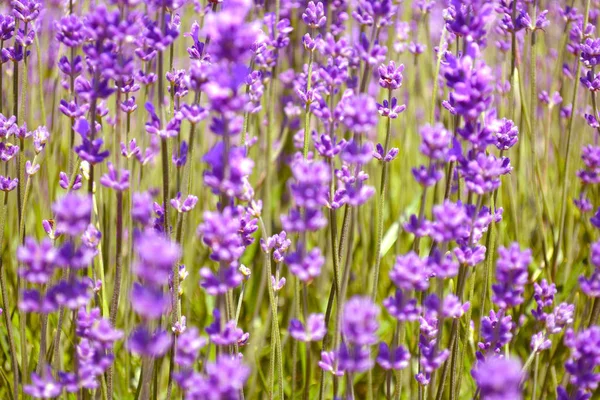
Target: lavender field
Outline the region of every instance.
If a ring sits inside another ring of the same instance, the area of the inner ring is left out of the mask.
[[[0,12],[0,399],[52,398],[85,400],[384,399],[439,400],[600,399],[600,118],[596,97],[600,84],[600,0],[2,0]]]

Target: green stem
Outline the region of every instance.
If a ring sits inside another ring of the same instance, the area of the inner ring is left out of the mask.
[[[310,340],[305,343],[306,356],[305,373],[304,396],[304,400],[309,400],[310,387],[311,373],[311,357]],[[308,318],[308,293],[307,284],[303,283],[302,287],[303,307],[304,321],[306,325]]]
[[[309,147],[309,140],[310,134],[309,130],[310,124],[310,103],[308,100],[305,106],[304,136],[303,147],[303,158],[306,159],[308,155]],[[308,70],[307,77],[307,96],[311,88],[312,81],[311,77],[312,75],[313,59],[313,51],[310,51],[309,56]]]
[[[170,236],[169,231],[169,220],[168,215],[169,204],[168,200],[169,194],[169,163],[168,146],[166,138],[161,138],[161,151],[162,167],[163,189],[163,206],[164,218],[163,225],[164,233],[167,237]]]
[[[11,313],[9,308],[7,287],[6,282],[5,270],[3,261],[3,257],[0,256],[0,287],[3,303],[3,314],[7,332],[13,379],[13,386],[12,391],[14,400],[18,400],[19,384],[19,370],[17,362],[17,353],[14,339],[12,322],[11,317]],[[6,220],[8,197],[8,192],[4,192],[4,199],[0,215],[0,246],[2,245]]]
[[[446,33],[446,29],[444,24],[438,47],[438,52],[435,73],[433,84],[430,113],[429,120],[430,124],[433,124],[435,120],[435,113],[437,98],[437,93],[439,86],[438,78],[440,73],[442,56],[443,56],[443,52],[441,50],[444,44]]]
[[[123,237],[123,195],[122,191],[117,191],[117,210],[116,208],[117,216],[116,249],[116,260],[114,284],[110,308],[109,315],[110,322],[113,327],[116,327],[117,316],[119,303],[122,277],[122,269],[123,253],[122,249]],[[108,400],[112,400],[113,394],[113,383],[114,369],[112,366],[108,369],[107,378],[107,390]]]
[[[577,95],[579,86],[579,82],[581,74],[581,61],[579,57],[577,57],[575,82],[571,104],[572,106],[572,111],[569,117],[567,128],[567,139],[565,152],[564,173],[565,179],[562,180],[561,205],[559,223],[559,230],[557,239],[554,244],[551,266],[553,272],[553,276],[556,276],[559,248],[561,244],[564,233],[567,204],[567,196],[569,179],[570,159],[572,136],[574,117],[576,113],[576,109]],[[586,5],[583,24],[584,30],[587,25],[589,20],[590,0],[586,0]]]
[[[271,268],[271,255],[266,253],[265,260],[265,267],[269,275],[268,278],[267,287],[270,303],[272,324],[271,341],[271,353],[270,351],[271,362],[276,360],[278,373],[279,393],[280,399],[284,399],[283,386],[283,373],[282,356],[279,323],[277,313],[277,306],[273,286],[270,282]],[[271,368],[269,380],[269,390],[270,398],[273,398],[275,381],[274,376],[274,369]],[[262,217],[259,217],[258,219],[263,238],[266,242],[268,238],[268,234]]]
[[[384,212],[387,187],[389,162],[383,161],[381,180],[380,184],[379,205],[378,209],[376,249],[374,256],[375,257],[374,268],[373,284],[371,296],[375,302],[378,288],[378,283],[381,261],[381,249],[383,237]],[[391,119],[387,117],[386,132],[383,155],[387,154],[389,146],[391,133]],[[392,92],[390,88],[388,92],[388,101],[391,103]]]

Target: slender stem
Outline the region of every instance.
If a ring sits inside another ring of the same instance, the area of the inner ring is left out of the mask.
[[[441,61],[444,54],[441,47],[445,45],[444,44],[446,33],[446,29],[444,24],[439,42],[438,49],[437,59],[435,73],[433,82],[433,86],[431,100],[430,113],[429,120],[430,124],[433,124],[435,120],[435,114],[437,98],[437,94],[439,86],[438,78],[440,73],[441,67]]]
[[[538,384],[538,380],[539,360],[539,354],[536,352],[534,368],[533,375],[533,383],[531,397],[532,399],[536,399],[536,395]]]
[[[580,57],[577,57],[576,68],[576,76],[574,80],[575,83],[571,103],[573,110],[570,115],[567,126],[567,139],[565,152],[564,171],[565,179],[562,180],[561,205],[559,223],[559,230],[557,239],[554,244],[551,265],[554,277],[557,267],[559,246],[561,246],[564,233],[566,216],[568,183],[570,182],[569,175],[571,157],[570,157],[572,137],[574,117],[576,113],[576,109],[577,95],[579,86],[579,82],[581,74],[581,61]],[[583,28],[584,32],[589,20],[590,0],[587,0],[584,17]]]
[[[46,371],[46,366],[47,362],[46,358],[47,344],[47,336],[48,314],[44,312],[41,316],[40,341],[40,346],[36,371],[37,375],[41,373],[45,375]],[[45,294],[46,286],[45,284],[42,286],[41,293],[43,297]]]
[[[309,147],[309,139],[310,135],[309,131],[310,127],[310,101],[307,101],[305,107],[304,135],[303,148],[303,158],[306,159],[308,155]],[[308,70],[307,77],[307,88],[306,93],[308,97],[311,88],[312,82],[313,52],[314,51],[310,51],[309,56]]]
[[[389,162],[382,161],[382,172],[380,185],[379,202],[377,213],[377,227],[376,248],[374,256],[375,260],[374,263],[373,284],[371,296],[373,300],[376,300],[378,286],[378,282],[381,262],[381,249],[383,237],[384,209],[385,211],[385,200],[387,193],[387,186]],[[387,154],[389,146],[391,133],[391,119],[387,117],[386,126],[386,132],[383,155]],[[388,92],[388,102],[391,103],[392,91],[391,88]]]
[[[12,373],[13,377],[13,399],[18,399],[19,385],[19,370],[17,362],[17,353],[14,339],[10,308],[9,309],[8,295],[6,283],[6,276],[3,261],[3,257],[0,257],[0,287],[3,303],[2,302],[4,320],[6,327],[9,346]],[[0,215],[0,246],[2,245],[6,220],[8,197],[8,192],[4,192],[4,199]]]
[[[241,311],[246,286],[245,282],[242,282],[241,290],[238,299],[238,301],[235,314],[235,320],[237,326],[239,319]]]
[[[271,341],[271,351],[270,356],[272,362],[276,361],[278,373],[279,393],[280,399],[284,399],[283,386],[283,373],[282,356],[280,334],[276,300],[273,286],[267,281],[267,286],[270,304],[272,324]],[[269,385],[269,390],[270,398],[273,398],[275,381],[274,376],[274,369],[270,370]],[[268,235],[265,224],[261,216],[258,219],[263,238],[266,242]],[[266,253],[265,260],[265,267],[270,279],[271,271],[271,255]]]
[[[169,163],[168,146],[166,138],[161,138],[161,151],[162,167],[163,189],[163,208],[164,216],[163,227],[164,233],[167,237],[170,235],[169,230],[168,206],[169,190]]]
[[[114,284],[109,314],[110,323],[114,327],[116,327],[118,309],[122,279],[123,243],[123,195],[122,191],[117,191],[116,198],[117,196],[117,220],[116,243],[116,260]],[[107,378],[107,390],[108,400],[111,400],[113,396],[113,383],[114,369],[112,366],[108,369]]]
[[[310,340],[305,343],[306,356],[305,373],[304,396],[304,400],[308,400],[310,391],[311,369],[311,357]],[[303,308],[304,322],[307,323],[308,319],[308,293],[307,284],[303,282],[302,288]]]

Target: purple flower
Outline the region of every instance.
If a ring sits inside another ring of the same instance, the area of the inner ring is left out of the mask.
[[[482,341],[478,345],[480,350],[485,351],[492,349],[493,352],[499,353],[500,349],[512,340],[512,330],[514,326],[511,316],[505,316],[503,310],[501,310],[497,313],[490,309],[489,317],[482,317],[480,332]]]
[[[392,161],[397,157],[399,153],[399,149],[397,148],[391,148],[386,155],[385,153],[384,155],[384,150],[383,146],[379,143],[376,145],[376,149],[372,154],[374,158],[385,163],[388,163]]]
[[[129,189],[129,171],[124,169],[117,171],[112,163],[108,161],[108,173],[103,175],[100,179],[100,183],[104,186],[112,189],[116,191],[123,191]]]
[[[235,320],[228,321],[221,327],[221,316],[219,311],[216,308],[213,312],[214,322],[205,329],[208,334],[211,341],[212,342],[219,346],[227,346],[232,345],[240,340],[244,334],[242,330],[238,328]]]
[[[179,148],[179,153],[178,155],[175,149],[173,150],[172,161],[174,165],[178,168],[182,167],[186,164],[187,160],[188,146],[186,141],[182,141]]]
[[[239,393],[243,388],[246,381],[250,375],[250,369],[242,363],[240,357],[224,354],[217,357],[216,362],[208,363],[206,367],[206,394],[199,398],[209,398],[219,394],[219,398],[228,399],[233,399],[238,398]]]
[[[443,178],[443,172],[439,170],[436,166],[432,164],[428,167],[423,165],[417,168],[412,168],[412,173],[416,181],[421,185],[425,187],[429,187],[434,186],[437,182]]]
[[[597,368],[600,364],[600,327],[593,326],[578,333],[569,330],[565,335],[564,340],[565,345],[571,349],[571,354],[569,359],[565,364],[565,369],[570,375],[570,383],[581,389],[593,391],[597,388],[600,381],[600,373],[597,372]]]
[[[280,278],[277,282],[277,279],[274,277],[276,276],[271,275],[271,284],[275,293],[276,292],[280,291],[285,285],[286,283],[286,281],[285,277]]]
[[[537,309],[532,310],[532,314],[536,319],[541,321],[545,321],[547,314],[543,310],[544,308],[552,306],[554,299],[554,295],[558,292],[554,283],[550,284],[544,279],[538,284],[536,281],[534,284],[534,298],[537,304]]]
[[[260,242],[262,250],[266,253],[269,253],[272,249],[273,260],[277,263],[283,261],[285,253],[291,244],[291,240],[287,238],[287,234],[284,230],[280,234],[276,234],[270,237],[265,241],[262,238]]]
[[[387,24],[389,18],[396,12],[397,8],[391,0],[360,0],[358,3],[359,9],[372,20],[378,20],[380,24],[385,25]]]
[[[0,40],[5,41],[5,42],[9,40],[13,37],[15,28],[15,20],[10,14],[0,16]]]
[[[342,151],[341,156],[341,160],[349,164],[365,165],[372,159],[373,155],[373,146],[371,142],[367,141],[362,145],[351,139],[346,145]]]
[[[129,114],[133,113],[138,107],[136,101],[136,97],[132,96],[120,102],[120,108],[122,112]]]
[[[257,39],[259,32],[259,28],[256,23],[245,23],[245,18],[250,9],[250,2],[236,3],[236,7],[228,8],[216,13],[209,13],[206,17],[204,24],[204,32],[211,40],[208,51],[212,58],[216,60],[231,61],[233,62],[238,61],[242,62],[250,55],[252,46]]]
[[[338,358],[336,352],[327,352],[323,351],[321,354],[321,360],[317,363],[322,370],[327,371],[338,377],[344,375],[344,371],[340,369],[337,365],[337,360]]]
[[[359,346],[376,344],[377,340],[376,333],[379,327],[378,319],[380,312],[380,308],[367,297],[354,296],[346,302],[343,309],[341,330],[347,342]]]
[[[482,262],[485,258],[486,251],[486,247],[482,245],[477,245],[471,246],[465,245],[461,245],[461,246],[454,248],[454,254],[460,264],[473,267]]]
[[[74,148],[76,152],[80,158],[92,164],[97,164],[103,162],[109,155],[109,150],[101,151],[103,143],[103,139],[99,138],[92,140],[82,137],[82,144]]]
[[[522,389],[521,385],[524,378],[524,374],[521,369],[521,362],[512,359],[501,357],[491,357],[483,362],[478,364],[476,368],[471,372],[479,390],[482,399],[492,400],[511,399],[517,400],[522,398]]]
[[[45,374],[41,376],[36,373],[31,373],[31,384],[24,385],[23,388],[24,393],[35,398],[54,398],[60,395],[62,391],[62,385],[54,379],[53,375],[49,367]]]
[[[134,311],[145,318],[152,319],[160,318],[167,310],[170,305],[170,298],[165,294],[161,288],[155,288],[151,286],[145,286],[136,282],[133,286],[130,296],[131,305]]]
[[[501,120],[500,130],[496,134],[496,147],[500,150],[508,150],[516,144],[518,140],[518,128],[513,121],[505,118]]]
[[[395,90],[401,87],[403,78],[402,73],[404,69],[404,65],[400,64],[397,68],[393,60],[387,65],[381,65],[378,70],[379,76],[379,83],[380,87],[390,90]]]
[[[469,227],[470,223],[464,207],[461,203],[453,203],[446,199],[442,205],[433,206],[433,215],[435,219],[432,225],[432,230],[431,234],[434,240],[440,242],[451,241],[455,241],[469,236],[470,232]]]
[[[457,58],[449,52],[444,53],[447,63],[444,75],[446,79],[448,87],[454,90],[450,94],[449,106],[456,113],[462,116],[469,121],[475,120],[485,111],[489,108],[492,102],[493,86],[493,74],[491,68],[482,61],[475,61],[479,54],[479,46],[471,41],[461,58]]]
[[[145,107],[151,119],[146,123],[145,127],[147,132],[151,135],[155,135],[163,139],[167,139],[175,136],[179,133],[180,127],[180,121],[177,117],[177,115],[169,121],[163,126],[162,122],[156,113],[154,106],[149,102],[147,102]]]
[[[177,243],[173,242],[160,233],[152,229],[146,229],[135,238],[134,247],[138,256],[138,260],[133,269],[136,274],[147,282],[158,285],[163,285],[167,283],[173,267],[181,256],[181,248]]]
[[[419,320],[420,325],[419,346],[421,353],[420,361],[423,368],[424,374],[420,379],[424,382],[429,382],[430,374],[441,366],[448,357],[450,353],[448,349],[445,349],[440,351],[437,344],[438,338],[439,322],[434,313],[425,313],[425,317],[420,317]]]
[[[524,287],[527,282],[528,276],[528,267],[532,260],[531,249],[521,251],[517,243],[513,243],[509,248],[500,247],[498,250],[499,256],[496,267],[496,274],[497,284],[492,285],[493,292],[492,301],[502,308],[515,307],[523,302],[523,297]]]
[[[373,131],[373,130],[377,124],[377,108],[376,103],[370,96],[363,94],[356,95],[352,94],[346,96],[345,94],[338,106],[335,113],[339,115],[339,119],[350,131],[361,134],[367,134]]]
[[[310,282],[315,278],[319,276],[321,272],[321,268],[325,261],[324,257],[321,254],[321,250],[317,247],[313,248],[310,252],[305,253],[301,245],[300,245],[297,251],[291,253],[284,258],[289,268],[291,273],[298,277],[302,282]]]
[[[223,155],[224,151],[224,143],[220,140],[201,159],[209,165],[209,169],[204,172],[204,183],[212,189],[215,194],[223,193],[230,197],[237,197],[243,200],[252,197],[251,187],[248,182],[248,177],[252,172],[254,163],[251,159],[246,157],[246,149],[243,147],[233,147],[229,150],[228,157],[228,173],[225,177],[224,159]]]
[[[127,348],[134,354],[156,358],[163,356],[167,352],[171,345],[172,339],[167,331],[159,329],[153,332],[151,332],[147,329],[143,327],[138,327],[129,337],[127,343]]]
[[[132,196],[132,204],[131,215],[133,221],[139,223],[144,226],[148,224],[152,216],[152,212],[153,210],[152,206],[153,200],[151,195],[147,192],[140,193],[134,193]]]
[[[61,281],[47,289],[46,295],[43,300],[42,311],[45,312],[52,312],[57,310],[62,306],[74,310],[87,305],[92,296],[91,289],[92,283],[89,279],[75,280],[71,281]]]
[[[547,339],[546,335],[542,332],[538,332],[532,336],[530,343],[530,346],[533,352],[540,352],[549,349],[552,345],[552,344],[551,340]]]
[[[289,329],[289,334],[296,340],[304,342],[319,341],[323,339],[327,331],[325,323],[325,318],[323,314],[310,314],[306,322],[306,326],[302,324],[299,320],[295,319],[290,320]]]
[[[340,346],[338,354],[339,360],[339,369],[346,371],[355,373],[367,371],[374,367],[374,362],[371,358],[371,355],[368,346],[352,345],[343,342]]]
[[[199,336],[198,329],[193,327],[184,332],[178,337],[177,342],[175,356],[174,360],[176,364],[185,367],[192,367],[196,361],[200,349],[201,349],[207,344],[207,340],[204,338]]]
[[[45,238],[38,245],[32,237],[27,237],[23,246],[20,246],[17,251],[17,257],[22,266],[19,270],[19,275],[29,282],[36,284],[44,284],[48,282],[54,271],[55,263],[57,256],[57,252],[49,239]]]
[[[599,64],[600,64],[600,39],[587,38],[580,46],[581,53],[580,58],[583,63],[586,67],[591,68]]]
[[[444,298],[442,308],[442,313],[445,318],[459,318],[463,316],[466,311],[470,308],[470,303],[468,302],[461,304],[459,298],[453,294],[449,294]]]
[[[575,305],[566,303],[560,303],[551,313],[547,315],[546,322],[546,328],[550,334],[555,334],[560,332],[568,326],[573,324],[574,320]]]
[[[192,195],[188,195],[182,202],[181,197],[181,192],[178,192],[177,197],[170,200],[170,205],[178,211],[178,212],[183,213],[191,211],[195,207],[198,200],[198,197]]]
[[[323,228],[327,225],[327,221],[320,209],[307,209],[302,212],[296,208],[290,209],[290,215],[281,215],[281,220],[283,228],[290,233],[294,233],[310,231],[317,231]]]
[[[0,190],[6,192],[12,191],[13,190],[17,187],[18,183],[18,179],[17,178],[11,179],[11,178],[7,176],[7,177],[0,175]]]
[[[200,269],[200,278],[201,276],[200,284],[206,291],[210,295],[215,296],[226,293],[229,290],[238,287],[244,279],[234,264],[219,269],[218,275],[215,275],[210,268],[204,267]]]
[[[429,286],[429,281],[430,273],[427,262],[419,257],[415,252],[412,251],[404,255],[397,257],[395,265],[389,274],[392,281],[399,289],[407,290],[425,291]]]
[[[6,162],[11,160],[16,156],[20,149],[18,145],[13,145],[8,142],[1,142],[0,145],[0,160],[4,161]]]
[[[323,134],[319,135],[316,131],[313,131],[312,136],[314,146],[318,153],[323,157],[328,158],[332,158],[339,154],[342,151],[346,144],[346,140],[342,139],[338,141],[335,135],[332,139],[329,135]]]
[[[325,162],[317,161],[308,162],[301,160],[296,160],[292,166],[292,172],[294,180],[290,185],[290,189],[295,202],[298,207],[312,209],[317,208],[326,204],[329,191],[329,183],[331,179],[331,173],[329,167]]]
[[[319,1],[315,4],[315,1],[310,1],[307,6],[305,10],[302,14],[302,19],[308,27],[313,29],[317,29],[325,25],[326,21],[325,13],[323,3]]]
[[[203,222],[198,227],[197,234],[202,237],[202,242],[211,249],[211,253],[210,258],[215,261],[230,263],[238,260],[244,251],[242,240],[239,234],[240,224],[239,217],[233,213],[236,211],[230,207],[225,207],[222,212],[215,212],[205,211],[203,215]]]
[[[69,193],[54,203],[52,209],[55,215],[57,232],[71,236],[76,236],[85,231],[91,220],[92,205],[91,198],[87,195],[81,195]]]
[[[39,16],[41,7],[42,5],[40,1],[36,0],[12,0],[11,4],[13,7],[13,14],[15,18],[20,20],[26,23],[30,23],[35,20]]]
[[[55,22],[56,38],[57,40],[66,46],[71,48],[80,46],[83,42],[85,38],[83,33],[84,31],[82,21],[75,15],[70,15],[61,18],[60,22]]]
[[[425,125],[420,131],[422,142],[419,148],[422,154],[433,160],[446,161],[450,149],[449,148],[452,138],[452,134],[447,130],[444,127],[441,123],[438,123],[433,126],[429,125]]]
[[[582,389],[576,389],[572,395],[562,386],[557,386],[557,400],[587,400],[591,399],[592,395],[593,394],[589,393]]]
[[[382,103],[377,103],[377,109],[380,116],[385,117],[392,119],[396,119],[400,113],[401,113],[406,109],[406,105],[398,105],[398,101],[396,97],[392,97],[390,102],[385,98]]]
[[[431,275],[440,278],[447,278],[456,276],[459,268],[459,264],[457,263],[449,252],[443,255],[439,250],[435,250],[427,259],[428,267],[431,273]]]
[[[459,171],[464,177],[468,189],[480,195],[496,190],[500,185],[500,176],[509,173],[511,169],[508,158],[497,158],[493,155],[487,155],[483,152],[479,152],[471,159],[463,159],[459,167]]]
[[[379,351],[377,356],[376,361],[384,370],[400,370],[404,369],[409,365],[410,355],[409,351],[402,346],[398,346],[390,352],[390,348],[388,346],[385,342],[381,342],[379,346]]]
[[[418,319],[422,309],[418,306],[416,298],[411,299],[401,290],[397,288],[395,294],[383,300],[383,304],[390,315],[400,321],[415,321]]]

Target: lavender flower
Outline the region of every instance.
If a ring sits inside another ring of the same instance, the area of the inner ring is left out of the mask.
[[[355,296],[346,302],[343,309],[342,324],[341,330],[347,341],[358,346],[375,344],[377,341],[376,334],[379,324],[377,320],[380,312],[379,307],[366,297]]]
[[[400,346],[397,347],[391,351],[389,347],[385,342],[381,342],[379,346],[379,350],[378,355],[376,361],[384,370],[401,370],[405,368],[409,365],[410,354],[404,347]]]
[[[230,207],[226,207],[222,212],[212,212],[206,211],[203,216],[204,222],[198,226],[197,234],[202,237],[203,243],[207,245],[211,250],[211,259],[215,261],[219,261],[231,263],[239,259],[244,250],[242,239],[239,234],[240,222],[237,216],[233,213],[237,212]]]
[[[426,290],[429,286],[429,280],[430,274],[427,263],[423,260],[415,253],[412,251],[405,255],[397,257],[394,267],[390,272],[390,278],[399,289],[408,290],[414,290],[421,291]]]
[[[520,362],[511,359],[498,357],[492,357],[480,364],[471,372],[477,384],[482,399],[492,400],[509,399],[522,399],[522,393],[521,383],[523,379],[523,375]]]
[[[523,302],[523,297],[524,287],[527,282],[528,274],[528,265],[532,262],[531,250],[527,249],[521,252],[517,243],[513,243],[509,248],[500,247],[498,251],[499,253],[499,258],[497,262],[496,276],[498,283],[492,286],[493,294],[492,300],[502,308],[515,307]]]
[[[575,386],[584,390],[595,390],[598,386],[598,382],[600,382],[600,374],[594,371],[600,364],[600,327],[594,326],[575,334],[571,329],[566,333],[564,340],[565,345],[571,349],[571,355],[569,359],[565,364],[565,369],[570,375],[570,382]]]
[[[52,205],[52,209],[55,214],[56,222],[56,230],[61,233],[72,236],[76,236],[82,233],[86,229],[90,222],[91,217],[92,205],[91,199],[86,195],[80,195],[72,193],[66,195]]]
[[[300,246],[298,250],[289,254],[289,255],[284,258],[291,272],[303,282],[309,282],[321,274],[321,267],[322,267],[325,261],[324,257],[321,254],[321,250],[317,247],[305,254],[304,249]]]
[[[377,109],[375,101],[370,97],[366,95],[356,95],[350,94],[342,99],[335,112],[339,114],[339,119],[350,131],[362,134],[369,134],[377,124]]]
[[[322,340],[326,333],[325,318],[323,314],[310,314],[306,322],[306,326],[296,319],[290,320],[289,331],[290,335],[296,340],[306,342]]]

